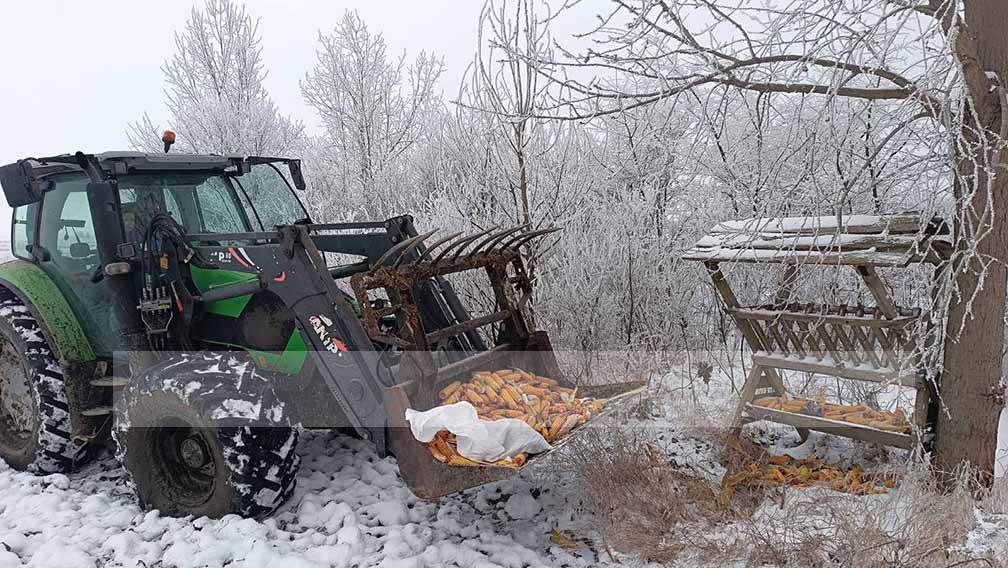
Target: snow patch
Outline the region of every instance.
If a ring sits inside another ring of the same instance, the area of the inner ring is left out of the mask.
[[[242,418],[252,420],[257,419],[260,415],[261,403],[236,399],[227,399],[221,403],[220,407],[215,409],[211,414],[211,418],[215,419],[232,418]]]

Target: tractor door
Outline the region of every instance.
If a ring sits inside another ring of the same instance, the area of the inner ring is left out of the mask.
[[[96,238],[86,191],[89,179],[83,174],[73,173],[55,175],[49,178],[55,182],[54,189],[45,193],[41,208],[41,217],[33,255],[41,267],[64,293],[97,352],[107,354],[120,348],[122,339],[111,302],[97,275],[101,265],[98,258]]]

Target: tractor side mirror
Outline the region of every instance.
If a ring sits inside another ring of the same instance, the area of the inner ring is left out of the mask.
[[[85,259],[93,254],[91,247],[88,243],[80,242],[72,243],[69,247],[69,254],[71,258],[78,259]]]
[[[38,180],[33,174],[30,163],[24,159],[17,162],[0,167],[0,184],[8,204],[13,208],[37,202],[41,200],[43,192],[49,189],[52,185],[51,181],[45,180]]]
[[[292,180],[294,184],[295,188],[302,191],[306,189],[306,184],[301,167],[301,160],[288,160],[288,165]]]

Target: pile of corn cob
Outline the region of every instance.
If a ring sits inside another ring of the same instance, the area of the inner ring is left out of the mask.
[[[456,381],[443,388],[438,395],[442,404],[452,404],[466,400],[475,407],[481,419],[494,420],[509,418],[521,420],[537,431],[549,442],[553,443],[563,438],[579,425],[584,423],[603,408],[604,401],[577,397],[576,389],[562,387],[554,380],[517,369],[510,369],[492,372],[482,371],[473,373],[471,380],[465,382]],[[440,461],[449,465],[470,466],[491,465],[518,469],[528,460],[525,453],[490,464],[472,461],[458,454],[454,435],[443,429],[427,445],[432,455]]]
[[[726,474],[722,481],[722,500],[726,501],[738,486],[748,485],[810,487],[822,487],[844,492],[862,495],[884,493],[895,486],[895,478],[869,475],[856,465],[846,470],[827,465],[816,459],[799,460],[786,456],[771,456],[766,464],[749,463],[745,469],[732,474]]]
[[[792,399],[785,395],[780,397],[770,397],[762,398],[754,402],[756,406],[789,412],[823,417],[832,420],[861,425],[892,432],[907,433],[911,432],[911,426],[904,411],[898,408],[892,412],[874,409],[862,404],[854,405],[843,405],[827,403],[823,397],[813,400],[796,398]]]

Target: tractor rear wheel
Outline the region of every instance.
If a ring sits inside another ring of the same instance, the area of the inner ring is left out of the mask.
[[[291,424],[283,404],[277,397],[269,380],[257,372],[253,364],[240,353],[197,353],[173,357],[154,366],[125,387],[116,405],[116,421],[112,434],[117,444],[117,456],[125,468],[142,506],[173,516],[195,515],[216,518],[233,513],[252,518],[270,514],[286,500],[293,491],[300,458],[295,451],[299,432]]]
[[[23,302],[7,290],[0,290],[0,457],[12,468],[43,474],[70,472],[89,457],[93,445],[82,439],[73,439],[70,410],[64,370],[53,353],[35,317]]]

